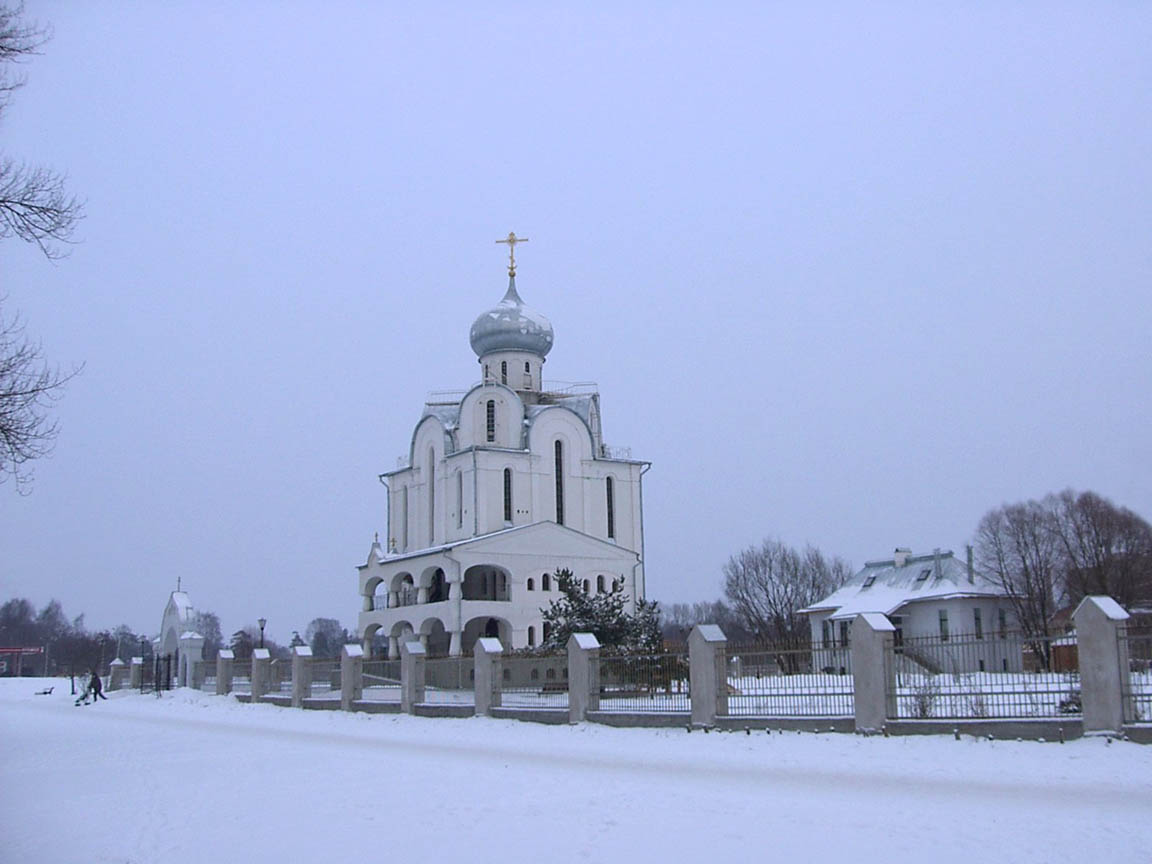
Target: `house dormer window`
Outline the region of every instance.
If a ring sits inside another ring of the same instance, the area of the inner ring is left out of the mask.
[[[869,575],[865,580],[862,587],[867,588],[871,587],[876,581],[876,575]]]
[[[930,568],[926,568],[921,570],[916,579],[915,585],[918,586],[922,584],[927,581],[932,572]]]

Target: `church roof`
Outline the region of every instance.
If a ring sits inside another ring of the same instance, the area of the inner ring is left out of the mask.
[[[470,343],[476,354],[481,357],[496,351],[525,351],[544,357],[551,350],[553,343],[553,329],[547,318],[526,306],[517,292],[514,276],[510,276],[508,289],[499,303],[476,318],[470,330]]]

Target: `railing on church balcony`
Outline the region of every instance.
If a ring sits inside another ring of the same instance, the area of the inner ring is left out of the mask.
[[[602,458],[621,460],[632,460],[632,450],[630,446],[613,446],[606,444],[602,444],[600,449]]]
[[[408,588],[397,592],[397,606],[402,607],[407,606],[416,605],[418,601],[418,589],[414,588]]]

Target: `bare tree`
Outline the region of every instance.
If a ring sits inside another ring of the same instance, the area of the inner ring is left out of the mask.
[[[50,453],[58,430],[57,422],[49,417],[49,407],[58,397],[61,386],[76,375],[79,370],[63,373],[45,362],[39,345],[26,339],[21,321],[6,322],[0,312],[0,483],[6,475],[12,477],[21,489],[32,479],[27,463]]]
[[[5,319],[0,310],[0,481],[12,476],[21,489],[32,479],[27,463],[50,453],[57,431],[56,422],[49,417],[48,408],[66,382],[80,371],[76,369],[65,374],[45,363],[39,345],[26,339],[20,318]],[[48,259],[56,259],[66,254],[60,244],[69,242],[83,209],[80,202],[66,192],[63,179],[51,170],[0,156],[0,240],[12,237],[35,244]],[[23,6],[0,5],[0,117],[24,79],[12,72],[12,67],[36,53],[50,35],[48,29],[22,21]]]
[[[988,512],[978,525],[975,540],[975,562],[984,576],[1000,586],[1009,600],[1023,634],[1027,637],[1048,636],[1051,618],[1056,608],[1055,593],[1061,583],[1063,554],[1053,526],[1053,512],[1041,502],[1031,501],[1001,507]],[[1042,649],[1038,656],[1047,657],[1047,641],[1038,640]]]
[[[799,610],[823,598],[841,586],[851,575],[851,565],[838,557],[827,558],[817,549],[810,546],[801,551],[788,546],[777,540],[766,540],[758,547],[748,547],[729,559],[723,568],[725,595],[740,622],[760,641],[790,647],[802,648],[809,643],[809,626],[806,617],[799,614]]]
[[[1152,598],[1152,526],[1140,516],[1091,491],[1080,493],[1066,490],[1057,495],[1048,496],[1044,502],[1052,515],[1051,525],[1064,557],[1063,587],[1068,601],[1075,602],[1090,594],[1109,595],[1126,607]]]

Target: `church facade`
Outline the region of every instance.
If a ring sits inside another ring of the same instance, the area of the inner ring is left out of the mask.
[[[549,320],[524,305],[516,287],[514,245],[522,240],[509,234],[509,284],[502,301],[476,318],[469,335],[481,371],[480,380],[463,393],[430,398],[412,433],[406,465],[379,476],[388,489],[387,540],[373,542],[366,562],[358,568],[362,608],[357,626],[367,650],[380,631],[389,638],[389,656],[396,657],[400,640],[419,638],[432,654],[455,656],[469,652],[478,637],[496,635],[507,648],[540,646],[545,638],[542,609],[560,596],[554,575],[558,568],[568,568],[586,592],[624,591],[632,608],[644,596],[642,478],[649,464],[612,449],[602,439],[599,395],[594,385],[554,386],[543,381],[543,367],[554,340]]]

